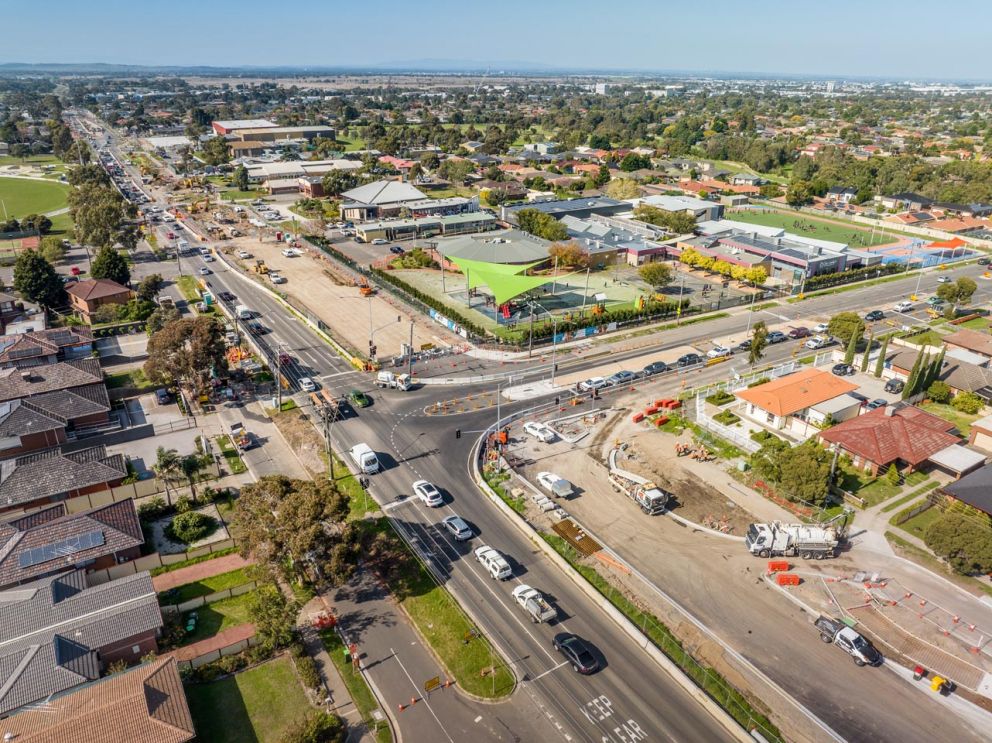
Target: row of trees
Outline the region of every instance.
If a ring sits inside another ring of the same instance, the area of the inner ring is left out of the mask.
[[[768,277],[766,270],[760,266],[747,267],[732,264],[728,261],[718,260],[711,256],[706,256],[691,248],[682,251],[679,260],[684,264],[691,267],[713,272],[733,279],[737,281],[746,282],[755,286],[760,286],[764,284]]]
[[[634,211],[634,218],[653,225],[663,227],[671,233],[679,235],[690,234],[694,232],[696,224],[695,216],[685,211],[675,212],[666,210],[647,204],[639,204]]]
[[[519,228],[528,233],[547,240],[556,241],[566,240],[568,236],[567,228],[552,216],[535,209],[522,209],[516,213]]]

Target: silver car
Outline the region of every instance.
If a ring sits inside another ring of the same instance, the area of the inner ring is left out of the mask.
[[[442,523],[456,541],[465,541],[473,538],[473,532],[466,522],[460,516],[454,515],[444,519]]]

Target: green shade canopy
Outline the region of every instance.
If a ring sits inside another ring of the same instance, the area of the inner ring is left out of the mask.
[[[490,263],[455,257],[450,260],[457,265],[466,274],[469,288],[473,289],[485,285],[492,291],[496,304],[502,304],[511,299],[543,285],[573,275],[559,276],[535,276],[519,275],[544,261],[538,261],[523,265]]]

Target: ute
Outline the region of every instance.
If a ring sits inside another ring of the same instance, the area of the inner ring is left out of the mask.
[[[831,617],[821,616],[816,619],[813,625],[819,630],[821,639],[826,643],[832,643],[852,656],[855,663],[860,667],[867,665],[874,666],[880,665],[882,661],[882,655],[873,645],[860,634],[848,625]]]
[[[530,616],[533,623],[552,622],[557,616],[557,610],[547,602],[539,591],[525,584],[521,584],[512,591],[512,597]]]

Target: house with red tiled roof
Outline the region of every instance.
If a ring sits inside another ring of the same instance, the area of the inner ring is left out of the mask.
[[[908,471],[913,471],[941,452],[959,444],[961,439],[953,433],[954,424],[913,406],[887,406],[843,422],[819,433],[819,441],[836,448],[850,457],[855,467],[877,474],[893,464]]]
[[[132,297],[131,290],[109,279],[90,279],[69,284],[66,289],[73,310],[79,313],[85,321],[90,322],[92,314],[96,312],[102,306],[110,304],[126,304]]]
[[[756,386],[737,391],[735,395],[743,404],[740,410],[745,416],[767,428],[785,433],[797,438],[803,439],[818,431],[828,418],[833,421],[846,420],[858,414],[862,402],[849,394],[859,386],[842,378],[815,368],[808,368]]]

